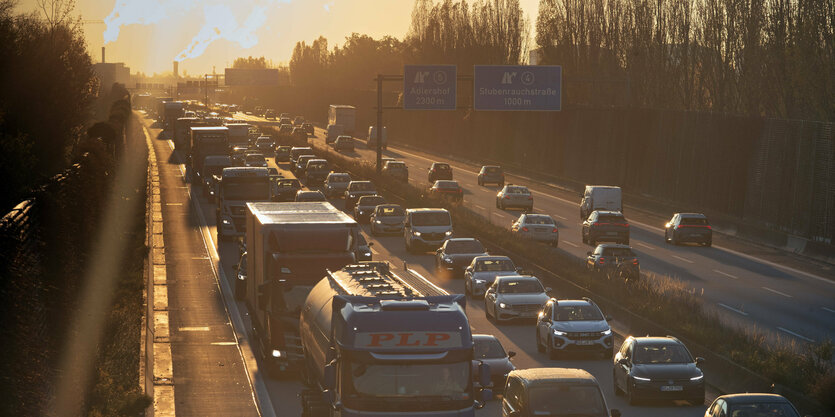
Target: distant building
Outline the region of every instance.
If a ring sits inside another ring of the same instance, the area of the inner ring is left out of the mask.
[[[113,84],[117,82],[127,86],[130,81],[130,68],[125,66],[124,63],[96,63],[94,66],[94,71],[100,82],[100,96],[108,94]]]

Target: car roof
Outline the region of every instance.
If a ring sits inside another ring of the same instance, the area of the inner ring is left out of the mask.
[[[448,241],[446,242],[453,241],[479,241],[475,238],[451,238],[446,240]]]
[[[582,300],[570,299],[564,300],[554,299],[554,300],[558,306],[577,306],[586,305],[590,306],[594,304],[586,300]]]
[[[592,212],[596,212],[600,215],[618,215],[623,216],[623,213],[619,211],[605,210],[596,210]]]
[[[685,218],[706,218],[707,216],[703,214],[699,213],[677,213],[680,217]]]
[[[378,208],[403,208],[398,204],[390,203],[387,203],[383,204],[377,205]]]
[[[453,180],[437,180],[436,182],[435,180],[435,185],[442,186],[447,186],[452,185],[459,186],[459,184],[457,181]]]
[[[724,400],[730,404],[760,402],[782,402],[791,403],[781,395],[768,393],[741,393],[739,394],[730,394],[717,397]]]
[[[557,382],[565,382],[575,384],[585,384],[599,386],[596,378],[588,372],[582,369],[549,367],[550,368],[540,368],[520,369],[514,370],[509,373],[508,377],[517,377],[524,385],[531,386],[529,385],[547,384]]]
[[[366,183],[373,184],[372,181],[366,180],[353,180],[349,183],[351,184],[356,183]]]
[[[325,159],[324,159],[319,158],[309,159],[308,163],[319,162],[323,162],[327,163],[328,161]]]
[[[478,256],[473,259],[477,261],[498,260],[509,260],[513,261],[508,257],[506,256],[496,255],[491,255],[487,256]]]
[[[479,340],[499,340],[494,335],[484,334],[474,334],[473,333],[472,338],[474,341]]]
[[[482,168],[501,168],[500,166],[496,165],[483,165]]]
[[[675,338],[670,336],[648,336],[644,337],[632,337],[636,342],[640,344],[646,343],[653,344],[682,344],[682,342]]]
[[[609,243],[605,243],[601,244],[598,244],[599,247],[606,248],[615,248],[632,249],[632,247],[628,245],[623,244]]]
[[[539,281],[540,280],[536,277],[531,275],[505,275],[507,276],[502,276],[496,277],[496,280],[533,280]]]
[[[434,212],[438,212],[449,213],[446,209],[438,208],[410,208],[406,210],[409,213],[421,213]]]
[[[369,200],[383,198],[382,196],[375,194],[373,195],[368,195],[360,196],[359,200],[357,201]]]

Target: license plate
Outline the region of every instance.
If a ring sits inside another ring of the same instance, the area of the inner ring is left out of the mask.
[[[591,340],[580,340],[575,343],[578,345],[591,345],[595,342]]]
[[[662,391],[682,391],[684,387],[680,386],[661,386],[660,389]]]

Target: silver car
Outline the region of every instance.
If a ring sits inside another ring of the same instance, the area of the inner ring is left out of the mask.
[[[509,208],[516,208],[528,211],[533,211],[533,198],[529,189],[526,186],[507,184],[496,194],[496,207],[503,210]]]
[[[550,288],[544,288],[539,280],[533,276],[514,275],[497,277],[492,285],[488,289],[485,295],[485,316],[489,319],[494,319],[499,322],[515,319],[533,319],[537,318],[544,305],[549,299]]]
[[[512,260],[506,256],[480,256],[473,259],[469,266],[464,270],[464,279],[465,293],[473,298],[484,295],[484,294],[498,276],[517,275],[521,269],[516,267]]]
[[[346,173],[337,173],[331,172],[325,179],[323,187],[323,191],[326,196],[331,198],[336,197],[343,197],[346,190],[351,180],[350,174]]]
[[[511,232],[536,241],[545,242],[554,246],[558,246],[559,236],[559,232],[555,221],[550,215],[542,214],[530,214],[524,213],[511,225]]]
[[[560,300],[552,299],[547,302],[542,313],[537,319],[536,332],[537,350],[541,352],[547,352],[550,359],[555,359],[559,352],[591,352],[599,354],[604,358],[611,358],[613,353],[613,333],[607,321],[608,319],[591,299],[585,298],[581,300]]]
[[[378,235],[384,233],[402,233],[405,220],[405,211],[400,205],[394,204],[381,204],[376,207],[370,218],[370,227],[372,235]]]

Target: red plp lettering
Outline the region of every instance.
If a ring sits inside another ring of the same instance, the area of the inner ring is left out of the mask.
[[[381,346],[381,342],[385,341],[389,341],[393,339],[394,339],[394,334],[376,333],[378,334],[375,334],[371,335],[371,343],[367,346]]]
[[[397,346],[419,346],[421,341],[417,340],[416,340],[412,343],[408,343],[409,339],[413,334],[414,333],[399,333],[400,339],[399,344],[398,342]]]
[[[428,338],[427,341],[425,345],[426,346],[437,346],[437,342],[441,341],[445,341],[451,338],[449,334],[441,333],[429,333],[427,334]]]

